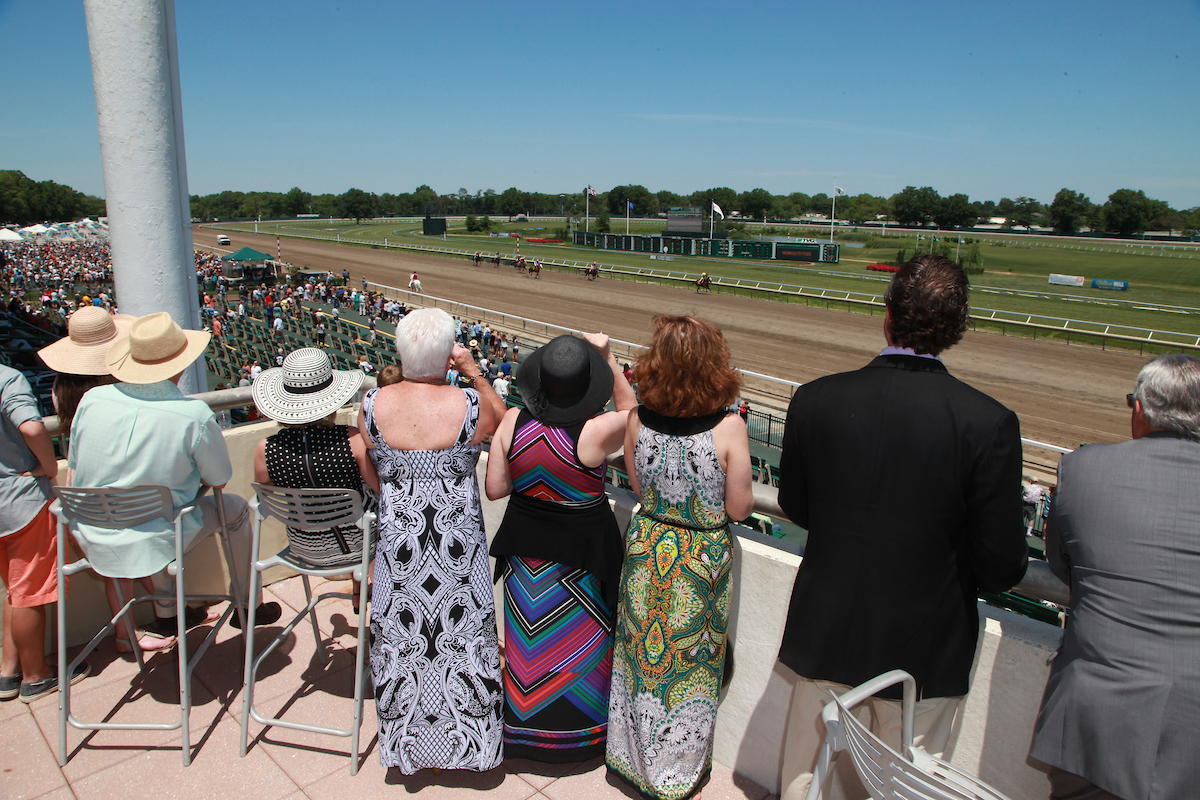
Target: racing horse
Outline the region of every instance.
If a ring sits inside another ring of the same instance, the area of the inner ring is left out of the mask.
[[[594,280],[598,277],[599,271],[598,265],[594,262],[584,270],[589,281]]]
[[[479,267],[482,261],[482,254],[477,250],[473,257],[474,266]]]
[[[494,268],[499,268],[501,261],[501,256],[498,251],[492,259],[493,264]]]
[[[421,282],[418,278],[414,278],[409,281],[408,285],[408,289],[416,293],[422,293]]]
[[[514,262],[514,270],[517,272],[527,272],[527,263],[525,257],[519,255]]]
[[[711,284],[711,278],[706,274],[704,274],[695,281],[695,284],[697,293],[704,292],[708,293],[711,292],[710,286]]]
[[[542,270],[542,266],[539,259],[535,259],[531,264],[527,265],[527,275],[540,279],[540,273]]]

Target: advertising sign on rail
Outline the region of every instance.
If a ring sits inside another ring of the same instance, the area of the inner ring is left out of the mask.
[[[1104,289],[1120,291],[1127,291],[1129,285],[1128,281],[1100,279],[1093,279],[1091,283],[1092,288]]]
[[[1087,279],[1083,276],[1075,276],[1051,273],[1049,276],[1049,283],[1052,284],[1074,286],[1083,287]]]

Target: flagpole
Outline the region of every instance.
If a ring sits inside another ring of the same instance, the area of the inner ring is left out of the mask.
[[[836,217],[836,198],[838,193],[836,175],[834,177],[834,188],[833,203],[831,212],[830,231],[830,243],[832,244],[834,240],[834,225]]]
[[[627,230],[626,232],[628,237],[630,230],[630,205],[628,200],[626,198],[627,216]]]
[[[590,211],[590,190],[589,192],[590,186],[585,191],[585,232],[589,231],[588,230]]]
[[[710,240],[713,239],[715,227],[715,200],[710,196]]]

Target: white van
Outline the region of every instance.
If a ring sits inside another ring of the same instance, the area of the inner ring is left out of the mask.
[[[231,239],[226,235],[221,234],[217,236],[217,244],[220,246],[227,246],[231,245]]]

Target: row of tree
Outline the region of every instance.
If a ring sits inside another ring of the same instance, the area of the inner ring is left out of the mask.
[[[521,191],[514,186],[499,193],[489,189],[470,193],[466,188],[441,196],[426,184],[409,193],[375,195],[353,187],[343,194],[314,195],[296,187],[286,192],[225,192],[192,198],[192,214],[198,219],[293,217],[301,213],[360,219],[391,215],[435,214],[513,217],[520,214],[562,214],[580,219],[583,215],[652,217],[675,207],[700,207],[707,212],[715,202],[728,217],[734,212],[745,218],[783,220],[836,214],[837,218],[859,224],[883,217],[903,225],[936,225],[943,228],[970,227],[998,216],[1014,227],[1049,227],[1066,234],[1088,229],[1122,235],[1138,234],[1147,230],[1200,231],[1200,209],[1174,210],[1167,203],[1147,197],[1142,190],[1118,189],[1102,204],[1094,203],[1081,193],[1063,188],[1047,206],[1030,197],[980,201],[961,193],[942,197],[933,187],[909,187],[890,197],[861,194],[835,198],[825,193],[774,195],[761,187],[741,193],[727,187],[716,187],[682,195],[667,190],[652,192],[642,185],[621,185],[589,197],[585,192],[558,195]]]
[[[985,218],[1004,217],[1010,225],[1049,227],[1060,233],[1073,234],[1085,229],[1127,236],[1153,230],[1200,232],[1200,207],[1177,212],[1165,202],[1147,197],[1142,190],[1120,189],[1111,194],[1104,204],[1093,203],[1085,194],[1065,188],[1060,190],[1048,206],[1028,197],[1004,198],[998,203],[972,203],[964,193],[941,198],[932,187],[917,188],[910,186],[890,199],[890,213],[898,223],[908,225],[926,225],[932,223],[944,228],[968,227]]]
[[[729,218],[735,211],[749,219],[797,219],[806,215],[829,216],[834,213],[835,198],[825,193],[775,195],[761,188],[739,193],[727,187],[716,187],[682,195],[666,190],[651,192],[642,185],[622,185],[590,197],[584,192],[558,195],[524,191],[511,187],[499,193],[489,189],[471,193],[465,188],[442,196],[425,184],[410,193],[374,194],[354,187],[341,194],[313,194],[296,187],[286,192],[227,192],[191,197],[192,217],[201,220],[293,217],[304,214],[362,219],[389,215],[440,214],[513,217],[519,214],[561,214],[578,218],[585,215],[652,217],[675,207],[698,207],[708,211],[715,202]],[[1047,206],[1030,197],[1003,198],[999,201],[973,201],[964,193],[943,197],[932,187],[908,187],[889,198],[865,194],[836,197],[836,218],[861,223],[884,217],[904,225],[936,225],[943,228],[969,227],[993,217],[1001,217],[1014,226],[1039,226],[1070,234],[1086,229],[1131,236],[1150,230],[1200,232],[1200,208],[1176,210],[1163,201],[1147,197],[1142,190],[1118,189],[1103,203],[1094,203],[1083,193],[1063,188]],[[0,222],[24,225],[47,221],[61,221],[105,213],[105,201],[51,181],[35,182],[17,170],[0,171]]]
[[[51,181],[35,182],[18,170],[0,170],[0,223],[13,223],[23,226],[44,222],[59,222],[79,219],[91,215],[104,215],[106,211],[103,199],[81,193],[68,186]]]

